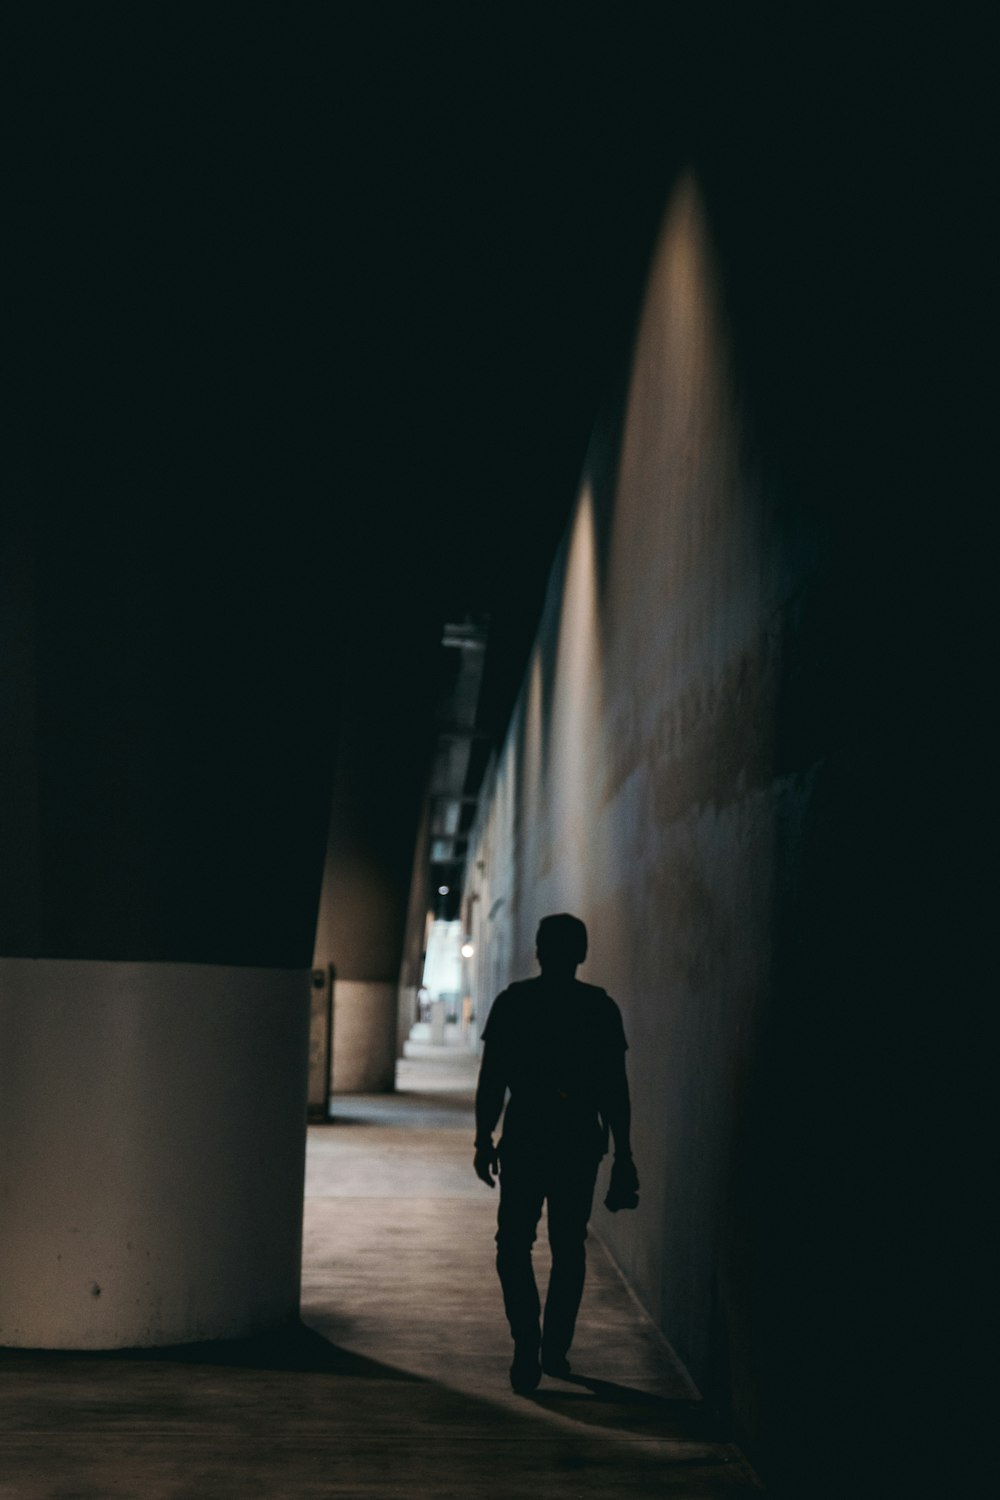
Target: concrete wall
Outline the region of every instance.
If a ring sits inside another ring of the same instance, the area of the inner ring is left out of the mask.
[[[497,767],[492,799],[470,862],[476,899],[477,1009],[484,1019],[490,990],[531,969],[534,929],[545,913],[567,909],[585,918],[592,950],[583,977],[608,987],[625,1012],[635,1106],[635,1149],[644,1188],[640,1215],[601,1218],[600,1227],[630,1279],[700,1381],[705,1381],[724,1339],[735,1383],[747,1382],[754,1354],[729,1182],[740,1091],[767,999],[774,894],[776,825],[803,817],[817,770],[809,763],[777,775],[773,753],[776,676],[789,607],[808,577],[809,550],[790,568],[767,525],[765,496],[742,457],[706,228],[696,185],[688,178],[674,194],[654,261],[635,355],[617,474],[608,473],[596,442],[556,574],[514,724]]]
[[[933,735],[912,733],[920,670],[899,646],[922,638],[889,538],[895,488],[879,489],[887,455],[846,426],[837,451],[807,428],[751,425],[740,381],[794,341],[788,318],[763,320],[734,354],[725,289],[697,180],[678,181],[654,255],[623,402],[597,427],[517,708],[481,811],[468,866],[478,1019],[507,980],[533,972],[533,932],[543,914],[569,909],[587,921],[592,949],[581,977],[607,987],[625,1013],[642,1202],[636,1215],[596,1214],[597,1226],[642,1300],[767,1474],[795,1493],[797,1466],[815,1443],[838,1449],[825,1483],[833,1496],[870,1461],[857,1455],[912,1398],[915,1291],[913,1139],[929,1135],[916,1081],[931,1078],[932,1056],[913,945],[913,921],[938,879],[916,790],[937,757]],[[779,390],[793,412],[802,382],[842,397],[842,366],[823,367],[805,341],[799,366],[770,381],[771,419]],[[831,477],[853,471],[858,482],[830,505]]]
[[[201,965],[2,959],[0,963],[0,1186],[4,1226],[0,1244],[0,1346],[95,1349],[166,1344],[251,1334],[286,1321],[298,1311],[308,1015],[308,973]]]

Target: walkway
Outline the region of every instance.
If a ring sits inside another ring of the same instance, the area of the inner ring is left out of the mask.
[[[0,1500],[259,1500],[391,1500],[505,1500],[534,1495],[550,1500],[618,1500],[625,1494],[720,1500],[759,1492],[734,1449],[711,1439],[704,1413],[664,1343],[631,1297],[603,1249],[592,1240],[588,1286],[573,1355],[581,1379],[569,1384],[545,1379],[534,1398],[516,1397],[506,1381],[510,1350],[492,1263],[495,1197],[471,1175],[471,1062],[456,1052],[440,1063],[418,1058],[400,1064],[400,1093],[393,1097],[339,1099],[336,1123],[309,1130],[302,1331],[244,1345],[107,1356],[4,1354],[0,1367]],[[545,1250],[541,1239],[536,1256],[544,1276]]]

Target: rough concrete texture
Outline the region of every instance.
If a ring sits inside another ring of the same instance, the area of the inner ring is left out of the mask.
[[[773,1379],[806,1390],[809,1366],[775,1342],[795,1325],[804,1331],[819,1305],[817,1285],[804,1285],[802,1306],[794,1307],[793,1276],[809,1277],[804,1261],[782,1286],[775,1249],[786,1244],[791,1201],[772,1214],[766,1202],[768,1162],[753,1111],[766,1107],[762,1077],[783,895],[798,879],[800,832],[810,813],[823,747],[792,731],[782,695],[796,648],[801,600],[813,587],[820,542],[807,504],[776,519],[772,498],[750,455],[735,395],[717,271],[697,184],[689,177],[677,185],[653,260],[622,411],[596,431],[571,525],[556,566],[518,707],[470,848],[466,906],[477,956],[474,1001],[482,1020],[501,985],[532,972],[534,930],[545,913],[570,910],[588,923],[592,951],[580,977],[606,987],[622,1006],[629,1041],[635,1151],[643,1189],[639,1214],[599,1217],[600,1229],[638,1294],[698,1380],[722,1404],[744,1438],[775,1440]],[[814,1370],[824,1358],[815,1347],[806,1354]]]
[[[298,1305],[308,1013],[308,972],[200,965],[0,959],[0,1204],[0,1346],[101,1349],[247,1335],[285,1323]]]
[[[794,822],[808,803],[812,766],[777,775],[772,747],[782,613],[802,579],[783,563],[741,450],[706,232],[696,188],[690,180],[679,187],[665,221],[639,329],[616,472],[596,442],[564,551],[556,570],[521,701],[472,858],[476,948],[491,973],[480,972],[475,999],[482,1016],[499,984],[531,971],[534,928],[546,912],[572,910],[588,922],[592,953],[581,977],[608,987],[625,1012],[635,1113],[634,1142],[642,1183],[642,1213],[600,1226],[642,1298],[703,1381],[723,1359],[733,1386],[752,1384],[753,1338],[730,1181],[740,1090],[767,991],[777,821]]]
[[[203,1345],[144,1357],[0,1354],[0,1493],[15,1500],[50,1500],[54,1495],[169,1500],[324,1497],[495,1500],[543,1494],[555,1500],[611,1500],[630,1493],[714,1500],[757,1493],[757,1485],[736,1450],[716,1438],[712,1419],[655,1328],[630,1296],[606,1253],[594,1242],[577,1346],[579,1381],[544,1381],[534,1399],[515,1397],[508,1387],[509,1345],[492,1260],[495,1199],[471,1174],[470,1061],[455,1056],[440,1064],[406,1063],[395,1099],[355,1098],[339,1103],[337,1123],[310,1130],[305,1246],[305,1328],[251,1344]],[[412,1092],[429,1077],[436,1089],[428,1096]]]
[[[393,1087],[397,1034],[398,989],[395,983],[337,979],[334,985],[333,1012],[333,1050],[332,1077],[334,1094],[390,1091]]]

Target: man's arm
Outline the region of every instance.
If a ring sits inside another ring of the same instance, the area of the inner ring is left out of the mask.
[[[494,1187],[497,1157],[492,1137],[503,1107],[507,1083],[501,1050],[487,1039],[481,1064],[475,1102],[476,1135],[474,1165],[477,1176],[490,1187]]]
[[[604,1204],[611,1212],[638,1207],[639,1181],[631,1150],[630,1134],[631,1120],[631,1105],[625,1065],[625,1055],[623,1050],[616,1053],[606,1078],[603,1092],[602,1109],[614,1142],[614,1157],[608,1192]]]
[[[625,1065],[625,1055],[623,1051],[616,1055],[605,1080],[602,1102],[602,1111],[609,1127],[614,1141],[615,1158],[631,1158],[630,1132],[631,1124],[631,1112],[630,1097]]]

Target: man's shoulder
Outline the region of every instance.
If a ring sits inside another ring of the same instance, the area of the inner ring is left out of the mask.
[[[513,982],[497,995],[491,1008],[491,1013],[515,1013],[523,1008],[533,1006],[550,992],[542,975],[530,978]],[[594,1013],[614,1017],[620,1014],[619,1007],[604,988],[574,980],[571,994],[574,1003],[587,1009]]]
[[[614,1048],[627,1048],[622,1015],[619,1007],[612,997],[602,987],[580,984],[580,1000],[582,1007],[589,1013],[591,1027],[603,1038],[604,1044]]]
[[[532,998],[532,980],[513,982],[498,994],[491,1005],[484,1036],[495,1036],[518,1018]]]
[[[497,998],[494,1005],[503,1001],[505,1006],[516,1007],[521,1004],[530,1004],[552,992],[543,975],[533,977],[511,983]],[[598,986],[574,980],[572,988],[568,993],[576,1003],[613,1013],[618,1011],[618,1006],[606,990]],[[567,991],[562,991],[563,996],[567,996]]]
[[[618,1012],[618,1006],[606,990],[601,987],[583,983],[577,980],[581,1000],[598,1010],[610,1013]]]
[[[512,982],[497,996],[494,1002],[494,1008],[501,1005],[505,1008],[515,1007],[519,1004],[531,999],[538,987],[538,979],[527,979]]]

